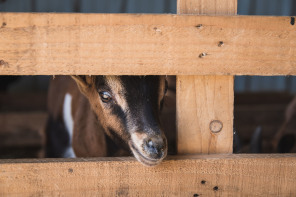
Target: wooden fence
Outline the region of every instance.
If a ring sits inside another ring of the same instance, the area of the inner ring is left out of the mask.
[[[122,195],[141,196],[170,196],[174,195],[191,196],[205,195],[232,196],[292,196],[296,195],[296,155],[232,155],[233,129],[233,75],[296,75],[296,32],[295,17],[229,16],[236,14],[237,0],[178,0],[178,14],[209,14],[203,15],[90,14],[0,13],[0,75],[56,75],[67,74],[106,75],[177,75],[177,102],[178,156],[170,158],[157,167],[148,168],[143,166],[131,158],[110,158],[55,160],[48,159],[40,160],[0,160],[0,195],[97,195],[118,196]],[[198,154],[189,156],[181,156],[184,154]]]

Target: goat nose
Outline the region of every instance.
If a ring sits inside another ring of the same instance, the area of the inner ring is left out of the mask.
[[[164,145],[163,140],[158,140],[148,139],[144,144],[144,149],[145,151],[149,156],[150,157],[154,159],[159,159],[163,157],[164,153]]]

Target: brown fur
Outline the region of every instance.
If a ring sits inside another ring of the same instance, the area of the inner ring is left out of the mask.
[[[75,83],[70,77],[66,76],[60,76],[62,77],[57,77],[51,81],[49,92],[48,106],[50,113],[54,119],[61,118],[63,115],[63,107],[64,97],[66,93],[72,94],[72,116],[74,121],[73,134],[73,139],[72,143],[76,156],[81,157],[92,157],[113,156],[108,154],[107,150],[106,137],[103,131],[105,125],[97,124],[97,119],[94,113],[91,108],[90,103],[84,95],[80,92]],[[93,93],[96,91],[91,84],[91,78],[88,78],[89,86],[79,86],[81,91],[85,93],[88,90],[87,94],[91,100],[95,102],[96,99],[100,99]],[[99,105],[94,105],[93,107],[97,112],[97,114],[102,114],[101,112],[102,110]],[[129,153],[125,151],[119,150],[117,155],[119,154],[120,156],[129,155]],[[104,119],[106,117],[102,116],[98,118]],[[118,127],[117,123],[114,123],[115,127]],[[82,131],[82,128],[86,130]]]
[[[65,94],[68,93],[72,96],[72,115],[74,123],[72,145],[77,157],[91,157],[114,156],[123,156],[132,155],[128,148],[122,143],[122,147],[118,147],[117,151],[112,153],[108,152],[108,144],[107,139],[108,137],[114,140],[113,135],[109,133],[105,133],[107,125],[103,124],[107,121],[112,123],[112,129],[117,131],[117,133],[124,141],[128,141],[127,136],[124,135],[121,130],[122,126],[115,116],[111,114],[111,111],[103,113],[103,110],[99,104],[99,98],[94,82],[94,77],[87,76],[83,79],[80,77],[73,76],[74,81],[68,76],[62,76],[53,78],[49,89],[48,106],[50,114],[53,116],[53,119],[62,119],[63,115],[63,105]],[[163,115],[161,119],[164,124],[165,129],[168,140],[171,144],[170,152],[175,153],[175,124],[172,123],[175,122],[175,92],[170,90],[169,90],[164,103]],[[118,94],[123,94],[122,85],[117,81],[115,76],[107,77],[107,82],[112,85],[112,90]],[[120,106],[125,106],[124,99],[116,98],[116,102],[120,102]],[[102,120],[100,125],[98,119]]]
[[[282,138],[287,135],[294,136],[295,140],[296,138],[296,96],[290,103],[286,109],[285,114],[285,119],[279,130],[276,134],[272,141],[272,146],[273,152],[278,152],[278,147]],[[296,151],[296,142],[292,148],[291,148],[289,152],[291,153],[295,153]]]

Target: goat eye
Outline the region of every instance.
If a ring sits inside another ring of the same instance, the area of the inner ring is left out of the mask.
[[[101,98],[102,101],[106,103],[110,101],[111,101],[112,97],[110,93],[106,91],[101,91],[103,92],[99,92],[99,94]]]

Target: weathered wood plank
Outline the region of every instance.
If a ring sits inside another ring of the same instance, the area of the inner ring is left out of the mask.
[[[177,7],[177,12],[181,14],[198,14],[217,15],[235,15],[237,12],[237,0],[178,0]]]
[[[154,167],[146,167],[142,165],[133,158],[104,158],[82,159],[68,159],[52,160],[48,159],[40,160],[0,160],[0,195],[5,196],[9,195],[26,196],[70,195],[75,196],[158,196],[192,196],[195,194],[202,196],[296,196],[296,190],[295,184],[296,176],[296,158],[295,154],[286,154],[284,155],[205,155],[183,157],[179,156],[170,158],[158,166]]]
[[[60,74],[149,75],[155,74],[170,75],[296,75],[296,25],[291,25],[291,17],[234,16],[155,15],[129,14],[72,14],[40,13],[36,14],[24,13],[0,13],[0,75],[56,75]]]
[[[178,153],[183,154],[187,154],[202,153],[206,154],[211,153],[232,153],[233,135],[233,100],[234,96],[233,85],[233,76],[177,76],[177,132],[178,136],[177,141]],[[213,121],[220,121],[222,125],[221,131],[217,133],[213,133],[210,128],[210,126]]]
[[[204,153],[202,154],[215,153],[232,153],[233,137],[233,115],[234,89],[234,80],[233,76],[185,76],[177,75],[177,121],[178,137],[177,146],[178,153],[183,154]],[[236,14],[237,8],[237,0],[177,0],[178,14]],[[207,58],[202,56],[199,58]]]

